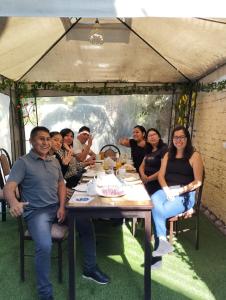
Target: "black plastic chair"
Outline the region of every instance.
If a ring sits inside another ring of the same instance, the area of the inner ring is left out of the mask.
[[[6,182],[6,176],[9,175],[12,164],[8,153],[5,149],[1,148],[0,149],[0,187],[2,190]],[[2,212],[2,221],[6,221],[6,202],[3,196],[3,195],[4,194],[0,195],[1,208]]]
[[[108,144],[104,146],[100,149],[100,153],[103,153],[103,156],[106,157],[108,156],[108,152],[110,155],[110,151],[116,158],[116,154],[118,154],[120,156],[121,154],[120,149],[116,146],[112,144]],[[112,156],[111,154],[110,156]]]

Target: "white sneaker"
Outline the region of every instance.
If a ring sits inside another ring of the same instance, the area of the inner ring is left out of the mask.
[[[153,250],[152,255],[153,257],[162,256],[169,253],[173,252],[174,249],[168,241],[159,239],[159,244],[158,248],[154,251]]]

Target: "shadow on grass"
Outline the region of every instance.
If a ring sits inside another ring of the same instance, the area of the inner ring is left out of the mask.
[[[226,240],[225,236],[214,227],[206,217],[202,215],[200,221],[200,245],[199,250],[195,250],[195,232],[193,231],[188,232],[178,235],[177,242],[175,245],[175,252],[178,257],[189,266],[189,268],[195,272],[194,279],[203,281],[211,292],[215,299],[220,300],[226,299],[226,288],[225,284],[226,272]]]
[[[96,223],[97,249],[97,260],[101,269],[109,275],[111,279],[111,283],[105,286],[101,286],[91,281],[86,280],[82,278],[82,253],[80,248],[79,239],[77,239],[77,246],[78,264],[76,267],[77,283],[76,281],[77,300],[81,300],[105,300],[109,299],[134,300],[143,299],[143,268],[140,266],[143,260],[143,252],[140,246],[132,236],[125,226],[121,227],[112,227],[111,224],[100,222]],[[19,239],[16,220],[9,217],[5,223],[0,222],[0,255],[1,259],[0,270],[0,280],[1,284],[0,295],[0,299],[21,300],[28,300],[37,299],[35,277],[33,262],[32,258],[25,258],[25,269],[26,281],[21,283],[19,277]],[[52,260],[52,271],[51,275],[54,289],[55,300],[61,300],[68,299],[68,272],[67,249],[67,242],[64,245],[64,257],[63,284],[59,284],[57,280],[57,264],[55,260]],[[165,300],[187,300],[189,298],[176,291],[157,282],[152,279],[152,299]],[[53,252],[57,251],[54,247]]]

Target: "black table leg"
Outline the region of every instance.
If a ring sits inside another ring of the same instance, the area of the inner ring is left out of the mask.
[[[75,266],[76,259],[75,254],[75,219],[74,214],[73,212],[69,210],[68,213],[69,232],[68,239],[68,254],[69,274],[69,300],[75,300],[76,298],[76,289]]]
[[[151,270],[150,266],[151,262],[151,249],[150,245],[151,237],[151,215],[150,211],[146,211],[148,212],[145,212],[145,248],[144,267],[144,299],[146,300],[150,300],[151,298]]]

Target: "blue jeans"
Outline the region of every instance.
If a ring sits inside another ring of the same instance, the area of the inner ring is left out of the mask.
[[[79,237],[81,242],[84,255],[84,260],[83,267],[85,272],[93,271],[96,267],[96,246],[95,233],[94,231],[92,219],[76,218],[76,228],[79,234]]]
[[[154,193],[151,197],[154,206],[152,210],[152,213],[155,225],[157,237],[166,237],[166,220],[171,217],[184,212],[186,210],[188,210],[194,206],[195,200],[195,191],[190,192],[185,194],[185,195],[176,196],[174,200],[173,201],[169,201],[166,196],[165,192],[162,190],[158,190],[158,191]]]
[[[47,207],[36,210],[29,214],[25,219],[26,220],[29,232],[30,233],[35,244],[35,264],[37,283],[38,293],[41,298],[47,298],[52,296],[52,285],[49,279],[50,272],[51,250],[52,246],[51,231],[52,224],[56,217],[56,213],[59,205],[52,205]],[[84,271],[93,271],[96,267],[96,247],[95,234],[93,228],[93,224],[91,219],[84,219],[80,218],[76,220],[76,226],[79,233],[80,238],[84,254]]]
[[[25,219],[26,223],[27,221],[28,230],[35,244],[35,265],[37,285],[38,293],[40,298],[47,298],[52,296],[52,285],[49,279],[50,272],[51,252],[52,243],[51,234],[51,229],[53,221],[56,217],[56,213],[58,208],[57,203],[56,205],[52,205],[42,208],[36,210],[30,213]]]

